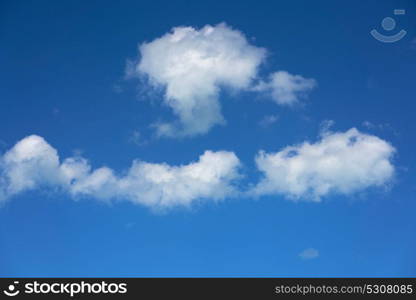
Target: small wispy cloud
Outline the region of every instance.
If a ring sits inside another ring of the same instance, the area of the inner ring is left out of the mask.
[[[208,199],[214,201],[236,196],[257,196],[281,194],[292,200],[310,200],[319,202],[321,198],[333,193],[347,195],[372,187],[381,187],[390,183],[396,170],[391,159],[396,150],[387,142],[373,135],[364,134],[353,128],[345,132],[323,132],[319,141],[312,143],[306,141],[301,144],[285,147],[281,151],[268,153],[262,151],[255,157],[257,168],[263,175],[256,185],[250,184],[250,189],[243,189],[237,181],[245,175],[241,173],[241,163],[234,152],[205,150],[197,159],[186,164],[170,165],[166,162],[154,163],[135,159],[129,168],[120,173],[108,167],[93,168],[87,159],[83,158],[82,152],[76,151],[72,157],[61,159],[57,150],[39,136],[33,135],[26,137],[18,142],[10,149],[0,156],[0,203],[26,191],[40,189],[59,190],[67,193],[75,199],[87,197],[107,201],[124,200],[154,208],[167,208],[177,206],[189,206],[198,201]],[[136,137],[140,143],[140,135],[137,131]]]
[[[134,130],[131,134],[129,138],[129,142],[134,144],[138,146],[142,146],[146,144],[147,142],[143,137],[140,131],[138,130]]]
[[[267,127],[277,122],[279,118],[279,116],[277,115],[266,115],[259,121],[259,125],[262,127]]]
[[[364,121],[362,124],[362,126],[368,129],[381,129],[379,130],[387,129],[391,128],[391,125],[387,123],[381,124],[376,124],[369,121]]]
[[[308,248],[304,250],[299,254],[299,257],[305,260],[309,260],[318,258],[319,256],[319,251],[317,249],[313,248]]]
[[[306,98],[311,90],[313,90],[317,85],[317,81],[312,78],[306,78],[300,75],[291,74],[286,71],[278,71],[270,74],[268,81],[260,81],[260,83],[251,90],[255,91],[269,93],[270,93],[272,98],[277,104],[282,105],[292,105],[299,102],[301,98]]]

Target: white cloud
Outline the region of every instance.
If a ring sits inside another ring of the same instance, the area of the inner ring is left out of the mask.
[[[298,255],[303,259],[306,260],[314,259],[319,257],[319,251],[316,249],[312,248],[308,248],[304,250]]]
[[[330,120],[325,120],[320,123],[320,134],[324,135],[329,132],[330,132],[330,129],[334,126],[335,122],[336,121]]]
[[[253,195],[282,194],[293,200],[306,199],[317,201],[331,193],[335,193],[347,195],[372,186],[382,186],[390,182],[394,174],[394,167],[391,160],[395,150],[389,143],[375,136],[364,134],[353,128],[347,131],[334,133],[328,132],[323,133],[321,140],[315,143],[304,142],[300,145],[287,147],[276,153],[266,153],[261,150],[256,158],[257,168],[263,173],[263,177],[251,192]]]
[[[410,44],[411,49],[416,50],[416,38],[414,38],[411,42],[411,46]]]
[[[56,150],[51,147],[39,136],[29,136],[16,144],[12,149],[5,153],[0,162],[2,183],[2,188],[5,195],[12,195],[30,189],[48,182],[53,183],[57,183],[61,180],[56,176],[55,171],[59,166],[59,159]]]
[[[277,104],[284,105],[292,105],[300,101],[300,99],[306,97],[309,92],[317,86],[316,80],[308,78],[305,78],[300,75],[295,75],[291,74],[286,71],[278,71],[270,75],[269,81],[266,82],[262,81],[256,86],[252,89],[255,91],[265,92],[270,93],[272,98]]]
[[[279,118],[279,116],[277,115],[266,115],[260,120],[259,125],[263,127],[267,127],[277,122]]]
[[[153,124],[159,136],[179,137],[184,136],[192,136],[207,133],[213,126],[225,123],[219,100],[219,95],[221,88],[230,88],[237,91],[246,90],[268,94],[277,104],[282,105],[294,104],[316,86],[316,81],[312,79],[306,79],[299,75],[293,75],[285,71],[279,71],[270,75],[269,81],[265,82],[260,79],[258,75],[259,66],[266,60],[266,50],[250,44],[243,33],[223,23],[215,26],[207,25],[198,30],[192,27],[176,27],[170,32],[150,42],[141,44],[139,50],[140,58],[138,62],[130,62],[127,69],[128,76],[146,76],[152,86],[165,88],[164,103],[172,109],[179,120],[171,123],[161,122]]]
[[[207,25],[199,30],[192,27],[176,27],[163,36],[148,43],[144,43],[139,47],[141,59],[132,73],[148,75],[151,83],[157,86],[161,85],[166,87],[165,103],[172,108],[174,112],[179,118],[179,123],[169,124],[159,124],[158,129],[160,135],[193,135],[205,133],[213,126],[224,122],[220,109],[218,98],[220,87],[229,87],[238,90],[248,88],[257,74],[257,69],[265,57],[266,50],[250,45],[244,35],[239,31],[231,28],[224,24],[213,26]]]
[[[113,170],[107,167],[103,167],[93,170],[86,159],[79,157],[72,157],[65,159],[61,164],[56,150],[41,137],[33,135],[21,140],[0,158],[0,199],[6,199],[21,192],[42,187],[53,187],[66,191],[74,197],[86,196],[106,200],[128,200],[135,203],[153,207],[168,207],[180,205],[189,205],[194,201],[201,199],[221,200],[236,193],[233,183],[239,176],[239,161],[233,152],[220,151],[216,152],[207,151],[199,157],[198,161],[185,165],[173,166],[163,163],[149,163],[136,160],[124,176],[117,176]]]

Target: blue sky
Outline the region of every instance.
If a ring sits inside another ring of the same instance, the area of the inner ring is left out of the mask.
[[[415,161],[415,129],[416,4],[412,1],[313,1],[260,1],[198,3],[181,1],[141,3],[137,1],[18,1],[3,1],[0,5],[0,209],[0,276],[275,276],[416,276]],[[404,28],[407,36],[395,43],[381,43],[369,35],[372,28],[389,35],[379,24],[386,17],[392,17],[398,22],[393,34]],[[186,73],[170,73],[169,64],[196,49],[203,52],[207,61],[179,60]],[[77,170],[91,169],[78,176],[66,177],[62,174],[68,156],[78,160]],[[212,103],[218,103],[223,122],[213,121],[198,131],[204,117],[212,117]],[[217,64],[196,68],[192,63],[209,62],[212,57],[218,59]],[[329,171],[322,167],[328,153],[335,161]],[[98,173],[107,173],[103,185],[93,186]],[[350,136],[354,139],[353,146],[332,147],[333,143],[349,141]],[[161,133],[157,124],[169,124],[170,134]],[[393,9],[406,9],[406,15],[393,15]],[[180,48],[170,40],[182,34]],[[36,158],[21,158],[22,153],[35,153]],[[293,152],[285,154],[283,148],[294,145]],[[170,31],[179,26],[185,29],[184,33]],[[165,175],[168,183],[154,184]],[[148,44],[146,55],[137,48]],[[160,48],[153,42],[160,38]]]

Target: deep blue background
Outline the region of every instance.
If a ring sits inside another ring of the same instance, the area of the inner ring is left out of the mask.
[[[230,199],[219,203],[205,202],[188,209],[176,209],[163,213],[155,213],[143,207],[125,203],[106,204],[93,200],[73,201],[67,195],[35,191],[19,195],[0,207],[0,276],[416,276],[416,212],[415,139],[416,1],[300,1],[171,1],[1,1],[0,9],[0,152],[4,152],[20,139],[30,134],[41,135],[58,150],[62,159],[80,150],[95,168],[106,165],[119,171],[127,169],[133,159],[181,164],[196,160],[205,149],[234,151],[245,165],[246,182],[255,182],[258,178],[253,159],[258,150],[276,151],[287,145],[316,139],[322,120],[335,120],[334,130],[345,130],[355,127],[390,141],[398,150],[394,160],[397,172],[392,190],[371,190],[352,197],[328,197],[321,203],[295,203],[278,196],[256,199]],[[280,107],[264,98],[244,93],[232,97],[224,91],[221,101],[227,125],[216,127],[205,136],[178,140],[154,138],[148,125],[159,119],[172,118],[171,110],[161,105],[161,95],[150,93],[136,81],[124,79],[126,61],[137,57],[137,44],[159,37],[175,26],[184,25],[197,27],[224,22],[246,34],[252,44],[269,49],[269,58],[261,74],[282,70],[317,79],[319,86],[301,106],[291,109]],[[373,39],[368,32],[374,28],[382,32],[380,21],[387,16],[395,17],[398,27],[409,31],[405,39],[394,44],[383,44]],[[303,261],[298,254],[309,247],[319,249],[319,258]],[[279,121],[267,128],[257,125],[263,117],[271,114],[279,115]],[[135,130],[139,130],[143,138],[138,146],[130,140]],[[406,8],[406,16],[392,16],[395,8]],[[362,127],[364,120],[375,124],[374,128]]]

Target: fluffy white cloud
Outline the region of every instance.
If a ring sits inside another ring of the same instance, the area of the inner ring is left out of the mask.
[[[143,43],[139,49],[141,58],[132,73],[143,74],[148,76],[152,84],[166,86],[165,101],[179,118],[179,123],[171,124],[158,124],[159,135],[193,135],[205,133],[213,126],[224,122],[220,109],[218,98],[220,87],[229,87],[235,89],[247,89],[257,74],[257,69],[265,57],[266,50],[249,44],[244,35],[239,31],[231,28],[224,24],[214,26],[207,25],[199,30],[192,27],[177,27],[167,34],[148,43]]]
[[[169,207],[179,205],[190,205],[193,201],[201,199],[209,199],[218,200],[233,195],[236,191],[232,183],[240,176],[238,171],[240,163],[234,153],[223,151],[214,152],[208,151],[201,155],[198,160],[187,165],[175,166],[138,161],[134,161],[131,167],[124,176],[117,176],[110,168],[104,167],[93,170],[86,159],[79,157],[72,157],[65,159],[61,164],[56,150],[41,137],[33,135],[21,140],[0,158],[0,199],[6,199],[20,192],[45,186],[58,188],[67,192],[75,197],[86,196],[106,200],[116,199],[127,200],[152,207]]]
[[[291,74],[286,71],[278,71],[270,75],[269,81],[266,82],[262,81],[256,86],[252,89],[255,91],[259,91],[263,92],[270,93],[272,98],[277,104],[284,105],[292,105],[298,102],[301,98],[306,97],[308,93],[317,86],[316,80],[308,78],[305,78],[300,75],[295,75]]]
[[[250,44],[243,33],[230,27],[223,23],[215,26],[206,25],[200,30],[190,27],[176,27],[170,32],[150,42],[141,44],[139,48],[140,60],[129,67],[128,75],[145,76],[153,86],[165,88],[165,102],[173,111],[178,118],[177,122],[167,123],[160,122],[152,125],[157,129],[158,135],[174,137],[181,136],[190,136],[207,133],[213,126],[225,123],[219,100],[220,89],[224,87],[239,91],[244,90],[265,93],[269,96],[278,104],[283,105],[292,104],[296,102],[316,86],[316,81],[312,79],[306,79],[299,75],[293,75],[285,71],[281,71],[271,74],[268,81],[264,81],[259,78],[258,71],[259,67],[264,61],[266,57],[266,50]]]
[[[276,153],[266,153],[261,150],[256,159],[257,168],[263,173],[263,177],[251,192],[255,195],[274,194],[283,194],[289,198],[297,200],[301,198],[317,201],[331,193],[350,194],[372,186],[383,186],[391,180],[394,174],[394,167],[391,160],[395,150],[389,143],[375,136],[361,133],[353,128],[347,131],[335,133],[327,132],[323,133],[321,140],[315,143],[304,142],[300,145],[287,147]]]
[[[220,200],[235,195],[256,196],[272,194],[281,194],[295,200],[304,199],[316,201],[332,193],[350,194],[372,186],[382,186],[388,184],[394,176],[394,167],[391,160],[395,150],[389,143],[373,135],[363,134],[354,128],[344,132],[323,132],[321,140],[315,143],[304,142],[300,145],[287,147],[276,153],[267,153],[260,151],[256,158],[257,167],[263,174],[260,182],[246,193],[240,192],[236,185],[240,176],[240,161],[233,152],[221,151],[205,151],[197,160],[186,165],[172,166],[165,163],[151,163],[135,160],[127,171],[120,175],[107,167],[93,169],[87,160],[79,156],[67,158],[61,162],[56,150],[41,137],[34,135],[25,138],[0,157],[0,200],[5,200],[21,192],[45,187],[67,192],[75,198],[90,197],[108,201],[115,200],[126,200],[138,204],[159,208],[183,205],[187,206],[200,199]]]

